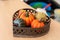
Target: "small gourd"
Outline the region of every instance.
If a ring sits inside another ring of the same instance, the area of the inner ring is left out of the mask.
[[[36,19],[38,19],[40,21],[46,21],[48,19],[44,13],[40,12],[39,11],[36,15]]]
[[[26,24],[24,20],[20,18],[16,18],[13,23],[15,24],[13,25],[17,25],[19,27],[25,27],[26,25],[24,24]]]

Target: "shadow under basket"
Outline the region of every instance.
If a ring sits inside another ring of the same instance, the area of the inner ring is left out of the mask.
[[[22,27],[14,26],[14,23],[13,26],[13,36],[16,37],[37,37],[45,35],[47,32],[48,34],[48,32],[50,28],[50,21],[51,21],[49,17],[48,21],[49,20],[45,25],[43,28],[36,28],[26,27]],[[18,15],[19,9],[18,12],[17,10],[13,16],[13,22],[14,20]],[[36,11],[32,9],[27,8],[22,10],[27,10],[25,11],[29,10],[29,13],[31,10],[33,14],[34,11],[36,14]]]

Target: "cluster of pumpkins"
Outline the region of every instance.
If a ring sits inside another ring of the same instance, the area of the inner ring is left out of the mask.
[[[18,17],[15,19],[13,23],[19,27],[26,27],[37,28],[41,28],[45,26],[44,21],[46,21],[47,18],[45,14],[43,13],[39,13],[39,12],[35,14],[36,13],[26,12],[26,10],[20,10],[18,13]]]

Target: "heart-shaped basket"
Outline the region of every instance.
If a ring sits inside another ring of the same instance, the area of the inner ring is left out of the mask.
[[[50,27],[50,21],[51,21],[49,17],[48,18],[48,19],[44,27],[42,28],[36,28],[26,27],[22,27],[14,26],[14,23],[13,26],[13,35],[17,37],[24,36],[34,36],[34,37],[43,35],[47,33],[49,31]],[[37,13],[35,10],[29,8],[24,8],[26,9],[22,9],[28,11],[34,13],[32,12]],[[13,20],[14,22],[15,18],[17,18],[19,10],[15,12],[13,16]],[[20,8],[20,10],[21,10],[21,9]]]

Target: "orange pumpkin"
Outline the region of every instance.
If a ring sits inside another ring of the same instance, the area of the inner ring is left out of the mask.
[[[26,10],[19,10],[19,12],[18,17],[19,17],[23,16],[26,12]]]
[[[34,28],[39,28],[44,27],[44,23],[37,20],[35,20],[31,23],[31,27]]]
[[[32,13],[28,12],[24,11],[26,12],[22,12],[21,16],[20,14],[20,18],[21,18],[25,21],[27,26],[29,26],[34,19],[34,17]]]

